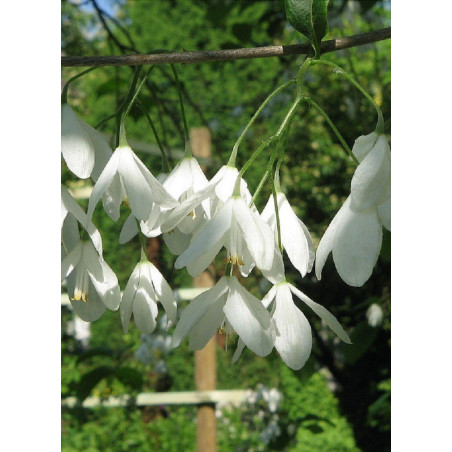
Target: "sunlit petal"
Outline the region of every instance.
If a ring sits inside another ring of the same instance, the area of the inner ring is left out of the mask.
[[[350,338],[334,315],[330,313],[327,309],[312,300],[294,286],[289,284],[290,289],[295,295],[312,309],[325,323],[340,339],[346,343],[351,344]]]

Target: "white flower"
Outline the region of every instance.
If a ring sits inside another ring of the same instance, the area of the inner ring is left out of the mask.
[[[197,350],[203,348],[219,327],[223,327],[229,335],[234,330],[245,344],[255,353],[260,356],[265,356],[271,352],[274,342],[274,331],[270,316],[260,301],[243,288],[235,277],[227,277],[223,276],[214,287],[194,298],[183,312],[181,318],[176,327],[173,336],[173,347],[177,347],[185,336],[189,335],[189,344],[191,349]]]
[[[316,255],[315,269],[317,278],[321,280],[321,273],[329,253],[332,251],[334,263],[339,274],[344,281],[351,286],[360,287],[370,278],[380,252],[382,243],[382,224],[390,231],[390,151],[386,138],[374,132],[366,136],[359,137],[355,142],[353,152],[360,163],[355,171],[351,185],[351,193],[328,227],[319,244]]]
[[[117,277],[108,265],[96,250],[91,240],[84,242],[79,240],[77,244],[67,255],[63,260],[61,266],[61,280],[67,279],[68,294],[73,308],[76,314],[85,321],[93,321],[98,319],[103,313],[106,307],[112,310],[117,310],[120,302],[120,291]]]
[[[194,157],[185,157],[177,164],[162,184],[171,196],[178,201],[182,202],[195,193],[202,191],[208,185],[208,181],[197,161]],[[210,201],[206,198],[194,209],[179,222],[177,226],[180,231],[185,234],[191,234],[200,224],[204,219],[205,215],[210,216]]]
[[[133,214],[138,220],[147,220],[150,215],[153,201],[154,202],[164,207],[172,208],[178,204],[176,200],[169,195],[162,185],[149,171],[128,145],[117,148],[108,162],[95,185],[89,202],[88,211],[88,217],[91,218],[94,209],[102,195],[114,181],[115,176],[118,175],[122,184]],[[122,200],[122,190],[112,194],[115,202]]]
[[[284,194],[280,192],[277,195],[277,200],[280,224],[281,242],[290,260],[294,266],[301,274],[303,278],[307,273],[311,271],[315,256],[314,246],[309,232],[303,222],[297,217]],[[278,235],[274,199],[271,195],[261,215],[262,219],[268,223],[274,232],[276,240]]]
[[[175,268],[181,268],[186,266],[191,276],[196,276],[204,270],[215,257],[224,245],[227,250],[227,260],[234,265],[244,266],[248,271],[255,263],[259,269],[269,270],[272,266],[275,249],[274,235],[269,226],[261,219],[259,215],[251,210],[243,198],[231,197],[211,220],[206,223],[195,235],[190,245],[178,258],[175,263]]]
[[[342,279],[348,284],[355,287],[361,287],[370,277],[379,255],[382,243],[382,227],[375,207],[360,211],[355,211],[351,206],[351,201],[349,196],[328,227],[319,244],[316,255],[315,271],[317,278],[321,280],[321,273],[329,253],[332,251],[333,259],[337,270]]]
[[[84,179],[90,177],[95,168],[98,170],[105,165],[112,153],[111,149],[103,135],[85,122],[74,112],[68,103],[62,105],[61,110],[61,118],[62,122],[61,127],[61,143],[62,153],[69,169],[79,178]]]
[[[168,317],[168,327],[175,322],[177,313],[177,306],[173,292],[167,282],[155,266],[150,262],[141,261],[136,265],[130,277],[123,294],[120,309],[120,314],[124,332],[127,333],[131,317],[133,312],[134,322],[142,333],[148,334],[155,330],[158,311],[157,302],[160,301]]]
[[[350,344],[351,342],[349,337],[335,317],[325,308],[312,300],[294,286],[286,282],[282,282],[273,286],[262,301],[263,305],[268,308],[275,299],[275,301],[272,311],[272,319],[275,325],[276,331],[275,347],[279,353],[283,361],[291,368],[295,370],[302,368],[310,356],[312,345],[312,339],[311,328],[308,321],[303,313],[298,309],[293,301],[292,293],[295,295],[313,310],[339,338],[345,342]],[[234,354],[232,362],[236,362],[239,358],[245,345],[242,341],[240,341]]]

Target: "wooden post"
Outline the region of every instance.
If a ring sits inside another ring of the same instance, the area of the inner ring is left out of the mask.
[[[214,335],[203,349],[195,352],[195,382],[197,390],[215,390],[217,377],[216,370],[216,338]],[[197,452],[214,452],[217,450],[216,443],[216,429],[215,404],[206,404],[198,406],[197,421]],[[204,127],[199,128],[194,128],[190,130],[190,138],[191,148],[194,156],[206,158],[211,156],[211,138],[210,131]],[[209,271],[205,271],[194,279],[194,287],[213,287],[215,283],[213,276]]]

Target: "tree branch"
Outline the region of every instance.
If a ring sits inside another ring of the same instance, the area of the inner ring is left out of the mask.
[[[302,44],[300,45],[272,46],[264,47],[235,49],[227,50],[201,51],[176,52],[171,53],[98,56],[89,57],[83,56],[63,56],[61,59],[63,67],[87,66],[127,66],[151,64],[180,63],[190,64],[211,61],[220,61],[294,55],[307,54],[312,53],[312,48],[310,44]],[[321,48],[322,54],[371,43],[391,38],[391,28],[386,28],[367,33],[360,34],[323,42]]]

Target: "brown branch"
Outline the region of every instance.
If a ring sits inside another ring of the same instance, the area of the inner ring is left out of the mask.
[[[265,47],[234,49],[228,50],[198,51],[152,54],[142,54],[107,56],[95,56],[91,57],[81,56],[64,56],[61,58],[63,67],[85,66],[127,66],[151,64],[180,63],[190,64],[211,61],[220,61],[294,55],[307,54],[312,53],[312,48],[310,44],[302,44],[300,45],[272,46]],[[323,42],[321,47],[322,53],[326,53],[363,45],[391,38],[391,28],[386,28],[367,33],[360,34]]]

